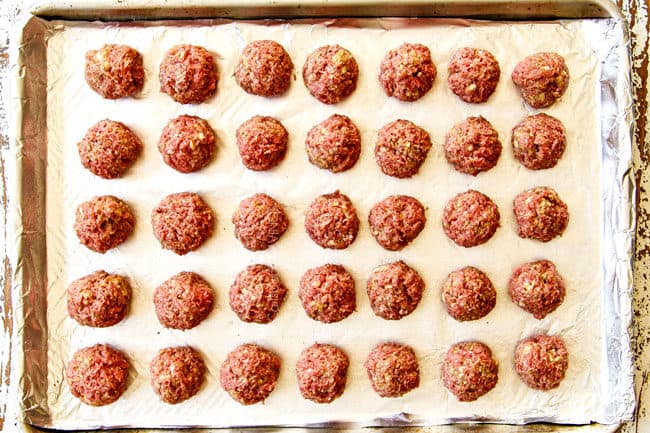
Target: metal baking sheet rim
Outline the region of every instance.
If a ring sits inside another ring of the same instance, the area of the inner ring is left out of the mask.
[[[45,100],[46,74],[33,58],[45,58],[45,39],[52,26],[36,15],[53,15],[73,19],[84,15],[75,13],[78,1],[44,2],[17,20],[11,47],[11,64],[15,65],[10,85],[11,93],[10,151],[4,154],[8,175],[8,193],[9,239],[14,239],[6,247],[12,273],[12,302],[10,314],[13,319],[10,395],[6,416],[7,425],[18,431],[36,431],[48,426],[47,408],[32,404],[44,390],[31,381],[47,374],[46,362],[45,309],[24,310],[25,303],[45,302],[46,281],[32,277],[43,274],[46,259],[34,257],[34,252],[45,251],[45,178],[31,175],[45,170],[46,141],[45,128],[34,127],[45,118],[45,106],[30,104],[29,100]],[[607,0],[580,0],[571,2],[574,7],[567,9],[567,2],[540,1],[538,9],[524,9],[532,17],[550,17],[544,6],[564,18],[568,10],[579,18],[608,16],[615,19],[621,30],[620,43],[612,53],[619,57],[615,68],[603,68],[602,76],[609,76],[602,87],[603,99],[606,93],[613,103],[603,103],[603,118],[609,120],[602,132],[603,142],[608,143],[604,152],[616,153],[615,158],[607,158],[603,164],[603,172],[615,176],[617,182],[605,197],[604,202],[608,220],[615,223],[617,230],[603,232],[604,241],[613,243],[613,256],[604,258],[606,271],[603,285],[606,298],[605,308],[617,310],[618,314],[604,314],[607,339],[618,347],[619,358],[608,357],[609,370],[615,367],[621,372],[615,381],[610,381],[610,395],[617,393],[630,401],[630,417],[634,406],[632,356],[630,347],[629,328],[631,322],[632,260],[634,247],[636,187],[631,169],[633,114],[631,90],[628,30],[618,10]],[[536,424],[517,426],[484,424],[480,426],[481,431],[516,431],[545,432],[549,431],[614,432],[625,419],[617,419],[610,425],[594,424],[579,426]],[[353,7],[355,2],[323,3],[311,0],[299,4],[288,0],[258,1],[253,5],[290,7],[299,8],[302,14],[312,8],[322,11],[325,5],[332,6],[335,15],[341,5]],[[378,420],[377,424],[389,427],[401,426],[406,431],[476,431],[476,424],[460,424],[428,428],[409,427],[406,417],[403,423],[394,419],[389,423]],[[91,11],[108,19],[120,19],[120,13],[107,0],[96,0],[91,8],[86,1],[83,13]],[[420,6],[443,5],[453,11],[454,3],[459,6],[457,17],[470,15],[462,6],[500,3],[480,0],[472,2],[411,1]],[[209,5],[229,10],[231,16],[245,16],[239,11],[250,9],[251,5],[235,6],[229,3],[203,0],[194,3],[205,7]],[[185,0],[164,1],[167,12],[188,7]],[[131,0],[123,3],[142,12],[151,7],[150,3],[139,0]],[[340,430],[361,432],[367,429],[332,424],[322,431]],[[259,432],[277,431],[281,428],[255,428]],[[321,430],[292,427],[292,432]],[[40,48],[26,52],[20,48],[27,45]],[[429,15],[435,15],[436,8],[432,7]],[[28,81],[24,77],[38,77]],[[521,12],[509,16],[521,16]],[[585,11],[594,14],[584,16]]]

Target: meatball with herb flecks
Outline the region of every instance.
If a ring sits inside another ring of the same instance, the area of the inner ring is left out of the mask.
[[[113,44],[106,44],[96,50],[89,50],[85,55],[85,79],[91,89],[106,99],[117,99],[132,96],[142,89],[144,81],[143,59],[139,52],[129,46]]]

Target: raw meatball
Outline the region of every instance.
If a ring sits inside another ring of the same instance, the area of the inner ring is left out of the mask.
[[[518,235],[523,238],[535,239],[544,242],[548,242],[556,237],[561,236],[568,224],[569,218],[568,207],[559,197],[554,189],[547,187],[536,187],[518,194],[514,199],[513,208],[518,227]]]
[[[254,344],[244,344],[229,353],[223,363],[220,370],[220,379],[221,385],[230,395],[233,399],[244,405],[251,405],[265,400],[275,388],[279,376],[281,365],[281,360],[275,353]]]
[[[376,161],[383,173],[398,178],[410,178],[418,172],[432,146],[429,134],[423,129],[408,120],[399,119],[388,124],[380,129],[374,151]]]
[[[515,351],[515,369],[521,379],[525,384],[534,389],[546,391],[558,387],[565,376],[566,371],[568,367],[568,352],[562,339],[556,336],[538,335],[529,338],[519,343]]]
[[[311,204],[305,215],[305,228],[309,236],[315,243],[324,248],[335,249],[345,249],[354,241],[358,233],[360,221],[357,216],[356,211],[351,201],[347,196],[337,191],[333,193],[322,195],[316,198]]]
[[[184,255],[199,248],[213,233],[215,222],[215,217],[212,210],[198,194],[187,192],[167,195],[152,212],[152,224],[156,238],[160,241],[163,248],[171,250],[180,255]]]
[[[135,161],[142,151],[142,144],[139,138],[125,125],[119,122],[106,119],[98,122],[89,128],[84,137],[77,145],[78,150],[82,165],[94,174],[105,179],[111,179],[121,177],[124,173]]]
[[[206,366],[201,355],[193,347],[187,346],[183,347],[171,347],[160,350],[150,364],[151,385],[162,401],[171,404],[176,404],[186,400],[198,393],[205,379]]]
[[[214,58],[204,47],[184,44],[175,46],[166,52],[160,66],[159,74],[161,91],[169,95],[176,101],[184,104],[188,103],[197,104],[205,101],[214,95],[217,89],[218,71]]]
[[[475,176],[481,172],[489,170],[496,165],[501,154],[502,146],[497,132],[486,118],[480,117],[470,117],[455,125],[447,134],[444,147],[446,160],[458,171]]]
[[[99,344],[81,349],[76,352],[66,367],[65,375],[72,395],[80,399],[83,403],[93,406],[104,406],[114,402],[126,391],[129,365],[125,356],[122,352],[107,345]]]
[[[229,301],[231,309],[236,313],[240,320],[245,322],[262,324],[269,323],[276,317],[286,297],[287,289],[274,269],[265,265],[258,264],[249,266],[243,271],[238,274],[229,291]]]
[[[286,153],[288,140],[288,133],[282,124],[277,120],[271,117],[265,116],[254,116],[239,126],[236,132],[236,137],[240,155],[243,163],[247,168],[257,171],[262,171],[269,170],[277,166],[284,158]]]
[[[483,343],[473,341],[454,344],[448,351],[442,365],[442,379],[444,386],[456,396],[459,401],[464,402],[474,401],[494,388],[498,380],[498,363],[493,359],[491,350]]]
[[[85,56],[85,79],[89,86],[97,93],[107,99],[116,99],[133,95],[142,89],[144,80],[144,70],[142,57],[138,51],[126,45],[107,44],[97,50],[89,50]]]
[[[555,103],[565,92],[568,86],[569,80],[569,72],[563,57],[556,53],[544,52],[540,52],[527,57],[518,63],[512,73],[512,79],[527,104],[534,108],[543,108],[548,107]]]
[[[448,83],[450,90],[464,101],[470,103],[481,103],[486,102],[495,90],[500,78],[500,67],[498,62],[491,52],[484,50],[475,48],[463,47],[454,52],[448,66]]]
[[[320,168],[329,170],[334,173],[345,171],[353,167],[360,156],[361,146],[360,132],[354,123],[347,116],[334,114],[319,124],[313,127],[308,133],[305,142],[306,150],[310,163]]]
[[[416,199],[412,197],[403,195],[395,195],[387,198],[374,205],[369,214],[368,220],[371,232],[376,241],[385,249],[391,251],[398,251],[404,248],[416,238],[424,228],[426,221],[425,210],[422,204]]]
[[[241,88],[248,93],[261,96],[270,97],[278,96],[286,92],[290,85],[293,68],[293,64],[289,55],[281,45],[274,41],[268,40],[258,40],[248,44],[244,49],[235,70],[234,77]]]
[[[336,104],[349,96],[356,88],[359,71],[357,63],[352,54],[346,49],[338,45],[329,45],[320,47],[308,56],[303,66],[303,80],[310,93],[318,100],[326,104]]]
[[[450,273],[447,278],[443,286],[442,295],[442,299],[448,313],[457,321],[469,321],[481,319],[487,315],[494,307],[496,303],[496,291],[487,275],[480,270],[474,267],[468,266]]]
[[[564,282],[553,263],[547,260],[539,260],[521,265],[514,271],[510,279],[508,287],[509,293],[514,303],[530,313],[537,319],[542,319],[547,315],[554,311],[563,302],[566,292]]]
[[[299,388],[303,398],[319,403],[330,403],[343,394],[346,384],[347,372],[349,365],[349,360],[346,354],[336,346],[324,344],[315,344],[302,351],[296,365],[296,372]]]
[[[252,196],[242,201],[232,217],[232,221],[235,231],[235,235],[242,243],[245,248],[252,251],[265,250],[278,241],[288,228],[289,222],[288,218],[280,204],[268,195],[259,193]]]
[[[300,281],[299,297],[305,311],[310,318],[325,323],[339,322],[354,312],[356,305],[355,283],[353,277],[340,265],[329,264],[315,268],[309,269],[302,277]]]
[[[546,169],[554,167],[562,156],[566,147],[566,140],[565,129],[561,121],[547,114],[541,113],[535,115],[529,116],[524,119],[517,125],[513,128],[511,141],[512,143],[514,156],[526,167],[533,170],[537,170]]]
[[[123,243],[133,232],[135,225],[135,218],[129,206],[121,200],[113,196],[108,195],[96,197],[79,205],[76,210],[76,216],[74,226],[75,231],[81,243],[95,252],[103,253]]]
[[[447,236],[458,245],[466,248],[480,245],[488,241],[494,234],[499,226],[500,216],[499,210],[492,200],[487,196],[475,190],[469,190],[465,192],[458,194],[447,203],[443,212],[443,228]]]
[[[395,343],[383,343],[374,347],[364,364],[373,388],[379,396],[392,398],[399,397],[418,387],[420,382],[419,369],[417,358],[412,348],[408,346]]]
[[[82,325],[93,327],[107,327],[117,324],[127,315],[131,298],[131,288],[129,282],[122,276],[108,273],[102,270],[73,281],[67,289],[67,309],[70,317]]]
[[[403,261],[399,261],[377,267],[372,273],[367,283],[367,292],[373,312],[378,316],[387,320],[398,320],[412,313],[420,302],[425,287],[425,283],[416,270],[408,266]]]
[[[430,90],[437,74],[437,70],[432,60],[430,51],[426,46],[419,44],[404,43],[399,48],[389,51],[383,59],[380,65],[379,81],[388,96],[392,96],[402,101],[414,101],[420,98]]]
[[[158,144],[158,149],[167,165],[182,173],[188,173],[197,171],[207,166],[212,159],[216,149],[216,139],[215,134],[207,121],[196,116],[182,115],[170,121],[164,128]]]
[[[155,289],[153,298],[156,314],[161,324],[168,328],[184,330],[191,329],[199,325],[212,311],[215,301],[215,293],[208,283],[199,275],[193,272],[181,272],[168,279]]]

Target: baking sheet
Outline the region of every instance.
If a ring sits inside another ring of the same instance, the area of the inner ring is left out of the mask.
[[[545,420],[576,423],[608,419],[603,410],[604,349],[601,330],[591,325],[600,322],[600,248],[594,244],[594,227],[600,227],[600,184],[585,185],[584,179],[601,177],[598,118],[598,59],[590,52],[581,23],[466,26],[437,21],[425,34],[417,25],[390,31],[317,26],[251,26],[242,23],[208,27],[150,28],[70,26],[49,41],[48,153],[49,407],[53,425],[60,428],[125,425],[144,426],[174,425],[301,424],[331,420],[370,423],[400,413],[415,423],[434,423],[467,418],[514,422]],[[471,179],[453,171],[445,164],[440,145],[447,128],[468,115],[483,114],[492,122],[507,145],[510,128],[527,113],[507,76],[518,59],[531,52],[563,46],[573,79],[564,101],[547,111],[565,121],[570,143],[562,162],[552,171],[540,173],[523,172],[506,145],[497,169]],[[348,101],[333,108],[320,105],[308,95],[298,76],[287,97],[270,102],[242,93],[229,75],[244,43],[263,37],[276,39],[287,48],[299,70],[307,53],[325,43],[340,42],[355,54],[362,70],[358,90]],[[373,242],[364,220],[359,238],[348,251],[324,252],[310,242],[302,229],[302,212],[314,196],[338,188],[352,198],[363,221],[373,203],[392,193],[411,193],[428,206],[428,226],[417,241],[402,253],[385,252]],[[63,363],[76,348],[100,341],[112,343],[128,352],[134,367],[133,381],[121,401],[104,409],[81,407],[62,383]],[[214,207],[219,218],[218,234],[196,254],[182,258],[159,250],[148,223],[150,211],[163,195],[188,189],[201,192]],[[99,267],[131,275],[135,290],[133,314],[112,330],[83,330],[65,317],[64,287],[72,280]],[[157,92],[156,68],[164,49],[181,41],[199,43],[219,53],[222,76],[218,96],[205,106],[181,107]],[[241,408],[218,387],[215,373],[229,349],[245,341],[255,341],[277,350],[285,361],[279,385],[264,405]],[[104,42],[125,42],[143,52],[148,80],[141,98],[137,102],[102,101],[82,84],[83,52]],[[127,178],[117,181],[98,181],[80,167],[75,145],[90,124],[104,117],[125,121],[144,139],[145,153]],[[202,326],[186,333],[163,330],[156,321],[150,298],[156,285],[178,270],[198,270],[213,284],[219,295],[219,307]],[[74,206],[98,193],[115,193],[134,206],[139,222],[134,238],[118,250],[100,257],[81,248],[71,234]],[[357,279],[358,312],[338,325],[322,325],[306,319],[296,298],[297,282],[304,269],[331,261],[344,263]],[[171,407],[158,403],[147,384],[146,365],[159,346],[194,343],[206,354],[210,375],[203,393],[183,405]],[[457,403],[439,383],[439,366],[449,343],[475,337],[491,346],[501,365],[498,388],[473,404]],[[420,102],[409,105],[386,99],[375,82],[376,68],[385,50],[411,39],[430,45],[440,74],[433,90]],[[185,112],[208,118],[222,140],[217,160],[203,172],[189,177],[174,173],[162,163],[155,147],[158,134],[168,119]],[[273,325],[241,325],[227,307],[227,289],[235,274],[246,265],[257,261],[276,265],[290,289],[289,299]],[[362,283],[376,264],[402,258],[419,270],[429,285],[417,312],[399,322],[385,322],[371,315]],[[429,130],[436,145],[417,179],[398,181],[381,175],[372,158],[373,135],[381,125],[398,117],[407,117]],[[331,406],[319,406],[300,399],[292,369],[299,351],[314,341],[339,343],[349,354],[352,362],[347,392]],[[509,302],[504,286],[514,265],[543,255],[556,261],[568,284],[567,300],[556,314],[538,323]],[[585,208],[584,214],[574,212],[566,234],[546,246],[516,238],[509,204],[517,192],[540,183],[554,186],[572,209]],[[511,369],[512,353],[517,340],[541,330],[563,335],[572,354],[567,378],[557,392],[543,394],[526,389]],[[447,242],[440,226],[440,213],[447,199],[471,186],[485,192],[500,205],[503,226],[487,245],[466,251]],[[350,116],[362,130],[363,150],[359,164],[349,173],[333,176],[309,166],[301,146],[308,128],[336,111]],[[420,388],[399,400],[382,400],[371,392],[361,364],[373,344],[390,337],[413,345],[419,357],[423,382]],[[278,245],[264,253],[247,253],[233,237],[229,217],[240,199],[257,191],[266,191],[285,204],[293,225]],[[453,49],[466,44],[491,49],[502,63],[502,80],[489,105],[476,107],[461,103],[446,89],[446,62]],[[286,162],[271,174],[248,173],[240,167],[234,145],[234,129],[244,120],[257,113],[280,117],[292,136]],[[496,309],[481,322],[459,325],[446,316],[439,300],[439,285],[450,270],[469,264],[479,265],[491,276],[499,295]],[[206,414],[205,407],[225,408]],[[374,53],[368,46],[382,46]]]

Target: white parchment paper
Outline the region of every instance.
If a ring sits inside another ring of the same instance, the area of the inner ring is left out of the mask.
[[[403,413],[414,423],[434,424],[467,419],[519,423],[540,420],[568,423],[586,423],[603,417],[604,350],[601,323],[601,209],[598,62],[580,22],[499,24],[436,20],[401,21],[354,20],[333,25],[298,23],[153,26],[68,23],[48,41],[48,141],[47,242],[48,252],[49,410],[56,428],[192,426],[297,425],[335,421],[374,425]],[[509,76],[518,60],[536,51],[556,51],[565,57],[572,77],[566,95],[546,112],[564,121],[569,141],[565,155],[554,169],[536,172],[525,169],[513,157],[510,144],[510,128],[533,111],[524,105]],[[65,364],[75,350],[99,342],[112,344],[127,354],[132,366],[128,391],[114,404],[99,408],[85,406],[71,395],[64,379]],[[214,209],[218,219],[216,233],[200,250],[182,257],[161,249],[150,228],[150,212],[164,195],[184,191],[198,191]],[[104,329],[84,328],[66,316],[65,289],[71,281],[99,269],[128,275],[134,289],[131,313],[120,325]],[[216,96],[202,105],[181,105],[159,92],[158,66],[165,50],[178,43],[200,44],[215,54],[221,75]],[[228,352],[244,342],[254,342],[276,351],[284,361],[277,388],[264,403],[245,407],[233,401],[218,383],[218,368]],[[124,178],[106,181],[93,176],[81,166],[75,146],[89,126],[105,117],[124,122],[143,139],[144,153]],[[189,331],[166,330],[157,322],[151,297],[155,287],[173,274],[184,270],[200,272],[217,292],[217,308],[199,327]],[[125,43],[143,53],[146,75],[144,90],[136,99],[104,100],[89,89],[84,80],[84,53],[105,43]],[[323,324],[307,318],[297,296],[299,278],[306,269],[326,263],[341,263],[354,275],[357,285],[357,312],[338,324]],[[101,194],[113,194],[129,202],[137,217],[136,232],[126,243],[102,256],[80,245],[73,231],[74,210],[80,202]],[[287,95],[269,100],[244,93],[231,76],[240,52],[248,41],[273,38],[285,47],[295,63],[295,78]],[[494,390],[473,403],[461,403],[441,385],[440,366],[450,344],[472,338],[488,344],[499,363],[499,381]],[[167,120],[187,112],[207,119],[220,137],[215,161],[199,173],[183,175],[165,165],[155,145]],[[245,324],[228,308],[227,291],[237,273],[253,262],[270,264],[279,271],[290,292],[276,320],[268,325]],[[190,344],[203,352],[209,369],[203,391],[188,401],[173,407],[160,402],[149,385],[148,363],[161,347]],[[418,102],[403,103],[386,96],[377,82],[378,66],[385,52],[406,41],[423,43],[430,48],[439,73],[432,90]],[[399,321],[385,321],[373,315],[365,291],[365,280],[376,265],[401,259],[418,270],[428,285],[416,312]],[[445,161],[441,145],[449,128],[469,115],[484,115],[498,131],[505,149],[495,168],[474,178],[454,171]],[[300,74],[306,56],[320,45],[339,43],[353,52],[360,69],[358,88],[350,98],[335,106],[322,105],[307,93]],[[383,175],[374,162],[373,149],[377,129],[396,118],[407,118],[429,131],[434,145],[418,176],[402,181]],[[345,394],[328,406],[301,399],[293,367],[301,350],[315,342],[332,343],[346,350],[351,362]],[[471,187],[490,195],[501,211],[501,227],[489,243],[467,250],[445,238],[440,217],[447,199]],[[362,131],[362,157],[351,171],[335,175],[308,164],[303,140],[311,127],[335,112],[348,115]],[[567,297],[559,309],[540,322],[513,304],[507,293],[507,281],[515,266],[541,257],[554,261],[567,284]],[[568,375],[559,388],[545,393],[528,389],[513,370],[513,353],[518,340],[542,332],[562,335],[570,352]],[[339,189],[353,200],[362,223],[358,238],[350,248],[340,251],[323,250],[310,240],[303,229],[303,212],[315,196]],[[564,236],[546,244],[517,238],[511,202],[517,193],[540,184],[554,187],[569,206],[570,222]],[[368,233],[367,215],[373,204],[391,194],[411,194],[426,206],[428,223],[418,239],[401,252],[385,252]],[[389,339],[412,345],[420,362],[421,386],[399,399],[382,399],[373,392],[362,364],[373,346]],[[249,252],[235,239],[230,218],[241,199],[264,191],[283,203],[291,221],[289,230],[277,244],[264,252]],[[454,50],[465,45],[491,50],[502,65],[501,81],[487,104],[465,104],[447,89],[447,64]],[[488,274],[497,289],[497,306],[485,319],[460,324],[447,315],[440,299],[440,286],[449,272],[467,265],[477,266]],[[289,151],[281,166],[267,173],[250,172],[241,164],[234,141],[237,125],[257,114],[275,116],[290,133]]]

